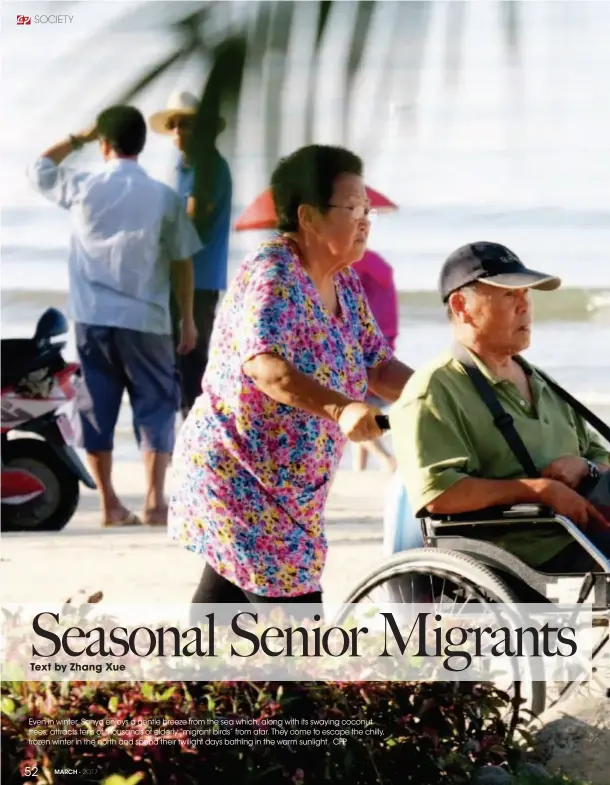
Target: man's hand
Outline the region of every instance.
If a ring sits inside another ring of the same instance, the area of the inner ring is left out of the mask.
[[[557,459],[544,468],[541,473],[543,477],[561,482],[573,489],[577,488],[580,483],[588,474],[588,464],[584,458],[576,456],[564,456]]]
[[[213,214],[215,206],[212,201],[202,205],[196,201],[195,197],[191,195],[187,198],[186,209],[187,216],[194,221],[196,217],[202,218],[206,218]],[[200,216],[196,215],[199,207]]]
[[[77,134],[76,133],[76,137],[81,140],[85,145],[97,139],[99,131],[95,123],[83,131]]]
[[[63,161],[67,157],[82,145],[90,143],[98,137],[98,129],[96,124],[93,124],[80,133],[74,134],[69,137],[45,150],[40,157],[49,159],[53,162],[55,166],[59,166]]]
[[[587,530],[591,523],[591,528],[608,532],[610,528],[610,523],[591,502],[570,488],[563,482],[548,478],[543,484],[540,491],[540,500],[545,504],[554,509],[557,514],[567,517],[580,528]]]
[[[368,441],[377,438],[383,434],[376,422],[375,416],[382,413],[378,408],[362,402],[353,402],[346,405],[338,419],[338,423],[342,431],[351,441],[355,442]]]
[[[196,210],[196,204],[195,197],[189,196],[186,203],[186,211],[187,215],[191,220],[195,220]]]
[[[193,319],[184,320],[184,318],[181,323],[180,334],[180,341],[177,350],[178,354],[188,354],[195,348],[198,338],[198,333]]]

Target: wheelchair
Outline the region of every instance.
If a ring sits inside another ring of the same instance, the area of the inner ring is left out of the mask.
[[[609,641],[608,626],[610,603],[610,562],[570,520],[541,505],[521,504],[508,507],[499,507],[468,514],[419,516],[424,546],[401,552],[385,560],[355,587],[345,601],[345,605],[397,603],[444,602],[477,603],[510,605],[555,603],[572,606],[586,604],[586,612],[592,614],[594,633],[598,636],[592,647],[593,675]],[[519,558],[488,539],[500,531],[527,529],[540,524],[562,527],[592,559],[596,569],[587,573],[549,574],[530,567]],[[547,681],[520,676],[507,690],[517,711],[537,716],[579,687],[584,679],[569,681],[551,697]]]

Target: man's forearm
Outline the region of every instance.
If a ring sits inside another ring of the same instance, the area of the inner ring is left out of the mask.
[[[74,144],[74,140],[72,138],[68,138],[57,143],[46,150],[42,153],[41,157],[49,159],[57,166],[71,153],[79,147]]]
[[[325,386],[312,377],[299,371],[291,363],[276,355],[263,353],[248,361],[243,369],[261,391],[277,402],[295,408],[304,410],[312,414],[337,422],[345,406],[352,402],[348,397]]]
[[[171,266],[172,286],[174,295],[182,320],[193,320],[194,290],[194,273],[192,261],[193,260],[190,259],[173,262]]]
[[[50,147],[42,153],[41,157],[49,159],[57,166],[71,153],[92,141],[97,137],[97,130],[95,126],[91,126],[90,128],[82,132],[72,135]]]
[[[370,388],[374,393],[388,402],[393,403],[398,400],[405,385],[413,373],[413,370],[397,359],[393,357],[389,363],[385,363],[377,367],[368,369],[367,373]]]
[[[488,507],[508,505],[523,503],[541,503],[543,490],[549,484],[545,479],[490,480],[478,478],[464,478],[425,506],[431,514],[456,514],[484,509]]]

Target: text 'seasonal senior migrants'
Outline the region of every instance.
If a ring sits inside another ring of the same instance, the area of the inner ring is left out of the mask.
[[[32,681],[92,679],[97,681],[150,680],[306,680],[373,681],[385,680],[478,681],[500,678],[567,681],[590,676],[593,645],[592,611],[584,605],[484,605],[446,609],[440,605],[391,604],[326,607],[301,605],[295,618],[295,605],[260,606],[212,605],[162,607],[81,605],[3,607],[2,678]]]

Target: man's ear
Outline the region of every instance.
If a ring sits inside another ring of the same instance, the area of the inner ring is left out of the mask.
[[[448,302],[449,304],[454,318],[461,320],[467,311],[467,299],[463,292],[457,291],[450,295]]]

